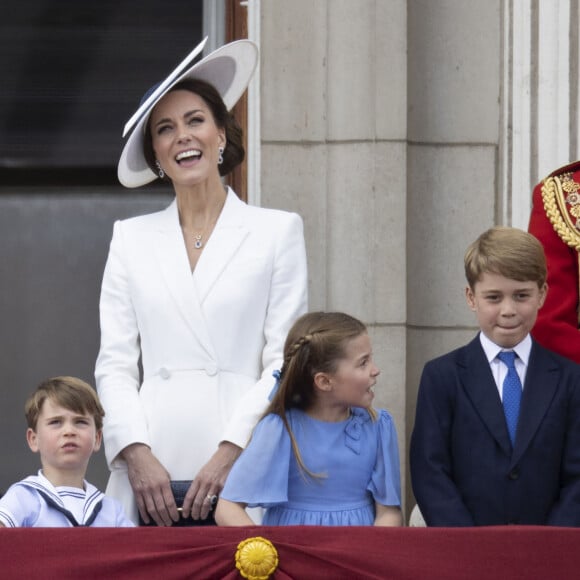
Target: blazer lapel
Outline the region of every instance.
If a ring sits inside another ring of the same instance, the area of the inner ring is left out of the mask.
[[[249,231],[244,218],[248,218],[246,204],[242,202],[232,190],[228,189],[226,201],[212,233],[195,268],[193,279],[198,293],[199,300],[202,304],[213,287],[241,246]]]
[[[156,239],[153,251],[162,276],[170,294],[183,316],[185,322],[209,356],[215,356],[212,344],[201,309],[200,301],[190,269],[185,246],[179,223],[176,200],[166,210],[160,214],[159,225],[155,233]]]
[[[479,335],[464,349],[464,357],[458,360],[460,378],[467,394],[485,425],[500,447],[509,457],[512,453],[512,448],[501,401],[490,367],[480,342]]]
[[[534,341],[532,347],[523,392],[513,457],[511,462],[516,463],[521,457],[529,445],[549,407],[556,393],[559,379],[559,368],[555,361]]]

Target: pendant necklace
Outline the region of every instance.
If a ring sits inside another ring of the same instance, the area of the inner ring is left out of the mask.
[[[195,250],[201,250],[204,246],[203,236],[205,235],[206,230],[209,227],[206,225],[200,234],[193,234],[194,246]],[[210,228],[214,226],[220,214],[223,207],[223,203],[215,218],[211,223]]]
[[[215,217],[210,223],[205,225],[201,233],[192,235],[193,239],[193,247],[197,250],[201,250],[204,246],[204,242],[203,238],[208,228],[211,232],[211,228],[215,225],[220,214],[223,208],[225,201],[225,199],[219,208]]]
[[[204,236],[207,228],[207,224],[202,231],[201,233],[197,234],[193,234],[194,246],[195,250],[201,250],[204,246],[203,236]],[[216,218],[211,225],[213,228],[213,226],[217,220],[217,216]]]

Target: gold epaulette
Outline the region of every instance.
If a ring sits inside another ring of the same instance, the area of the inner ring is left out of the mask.
[[[572,172],[568,172],[558,175],[550,176],[543,181],[541,190],[544,207],[547,216],[560,238],[569,246],[580,252],[580,183],[574,181]]]

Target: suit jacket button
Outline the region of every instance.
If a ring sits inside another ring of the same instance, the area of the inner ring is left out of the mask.
[[[519,477],[519,470],[516,468],[511,471],[510,472],[508,476],[510,480],[517,480]]]
[[[159,370],[159,375],[162,379],[166,380],[170,378],[171,374],[169,370],[167,368],[163,367],[162,366]]]
[[[205,370],[208,376],[214,376],[218,373],[218,369],[216,364],[212,362],[208,362],[205,367]]]

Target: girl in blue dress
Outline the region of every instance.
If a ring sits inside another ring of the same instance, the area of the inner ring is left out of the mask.
[[[288,334],[284,349],[284,361],[276,391],[265,414],[256,427],[248,445],[232,468],[218,502],[215,517],[219,525],[255,525],[244,509],[250,507],[266,507],[263,525],[332,525],[347,526],[378,525],[393,526],[402,525],[399,458],[396,432],[393,419],[387,411],[372,409],[373,389],[380,371],[374,363],[370,338],[363,323],[345,313],[308,313],[298,319]]]

